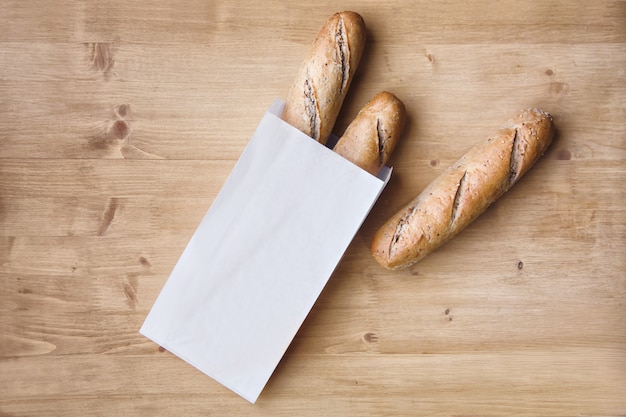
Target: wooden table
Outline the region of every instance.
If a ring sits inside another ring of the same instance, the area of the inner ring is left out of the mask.
[[[5,0],[0,6],[0,416],[207,416],[485,415],[602,416],[626,415],[626,71],[626,2],[466,1],[322,2],[170,1],[53,2]],[[368,48],[335,130],[341,133],[361,106],[379,90],[395,92],[408,107],[409,124],[392,161],[393,178],[345,255],[257,403],[252,405],[140,335],[139,328],[195,228],[213,200],[271,101],[285,94],[310,43],[329,15],[342,8],[360,11],[368,26]],[[518,110],[534,105],[553,113],[560,133],[546,155],[524,179],[457,238],[407,271],[387,272],[372,260],[367,246],[379,225],[475,143],[489,135]]]

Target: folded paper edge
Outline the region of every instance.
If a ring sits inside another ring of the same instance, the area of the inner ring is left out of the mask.
[[[272,103],[269,107],[266,113],[268,113],[276,117],[283,123],[298,131],[302,135],[303,135],[312,140],[313,139],[301,132],[296,128],[288,124],[288,123],[281,119],[281,116],[285,106],[285,102],[277,97]],[[380,169],[378,173],[375,177],[382,181],[386,184],[389,180],[392,173],[392,167],[387,166],[385,165]],[[362,170],[362,169],[346,159],[345,161],[349,163]],[[332,151],[333,150],[324,145],[320,143],[319,145]],[[335,136],[335,143],[337,139]]]

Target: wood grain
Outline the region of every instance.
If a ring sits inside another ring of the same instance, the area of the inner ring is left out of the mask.
[[[99,416],[103,415],[390,416],[626,416],[626,164],[626,2],[606,0],[595,2],[422,2],[278,2],[211,1],[157,2],[43,2],[7,0],[0,5],[0,416]],[[140,335],[137,331],[198,223],[214,199],[269,104],[286,93],[312,39],[328,16],[340,8],[360,11],[368,27],[367,49],[334,131],[340,134],[365,102],[379,90],[390,90],[405,102],[409,118],[406,132],[392,158],[393,178],[359,232],[256,404],[252,405]],[[538,106],[554,114],[559,135],[533,170],[461,235],[410,269],[393,273],[380,268],[369,255],[369,242],[379,225],[466,151],[523,107]]]

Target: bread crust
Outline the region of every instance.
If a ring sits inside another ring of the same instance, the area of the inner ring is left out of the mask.
[[[320,31],[309,51],[287,95],[282,117],[285,121],[321,143],[325,144],[329,138],[350,85],[362,56],[365,44],[366,30],[363,18],[356,12],[344,11],[333,14]]]
[[[334,151],[375,176],[387,162],[397,143],[405,125],[406,115],[406,110],[403,102],[390,92],[382,91],[374,96],[359,112],[355,118],[349,125],[335,146]]]
[[[551,142],[555,133],[552,115],[538,109],[529,109],[521,112],[504,126],[493,136],[475,146],[433,181],[416,197],[389,219],[376,233],[371,244],[371,254],[379,264],[388,269],[400,269],[412,265],[454,237],[472,222],[521,178],[545,151]]]

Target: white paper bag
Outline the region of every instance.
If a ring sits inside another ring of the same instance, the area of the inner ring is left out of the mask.
[[[140,330],[142,334],[251,402],[255,402],[389,178],[392,170],[385,167],[380,178],[372,176],[280,119],[283,104],[277,100],[265,115],[227,180],[185,249]]]

